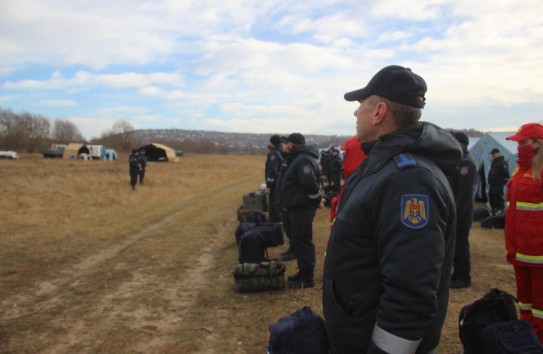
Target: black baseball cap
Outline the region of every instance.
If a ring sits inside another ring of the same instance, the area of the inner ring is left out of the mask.
[[[422,77],[412,72],[411,69],[396,65],[392,65],[384,68],[377,72],[365,87],[345,94],[344,97],[346,101],[358,101],[366,98],[372,95],[376,95],[416,108],[424,108],[425,104],[425,94],[427,90],[427,85]]]
[[[465,133],[458,131],[460,132],[454,132],[452,133],[458,142],[465,144],[466,146],[469,145],[469,138]]]
[[[269,140],[271,144],[278,145],[281,143],[281,139],[279,135],[275,134],[271,136]]]
[[[293,133],[289,135],[287,139],[287,142],[291,142],[297,144],[305,144],[305,137],[300,133]]]

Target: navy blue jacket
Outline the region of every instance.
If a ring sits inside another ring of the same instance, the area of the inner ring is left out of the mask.
[[[281,177],[281,183],[280,198],[282,208],[288,210],[297,208],[316,207],[320,204],[322,197],[320,190],[319,177],[319,172],[317,164],[318,151],[315,146],[310,146],[305,145],[294,149],[290,152],[287,163],[287,167],[284,173]]]
[[[283,159],[280,146],[276,146],[268,152],[266,161],[265,166],[265,176],[266,186],[269,188],[274,189],[276,185],[277,179],[281,166],[283,162]]]
[[[459,145],[451,134],[430,123],[424,122],[383,136],[376,142],[362,145],[368,156],[347,180],[339,204],[326,255],[323,279],[323,308],[328,332],[334,353],[429,353],[438,346],[441,330],[447,310],[450,275],[454,253],[456,222],[454,197],[446,176],[454,173],[462,155]]]
[[[477,166],[474,159],[466,149],[455,174],[451,177],[449,179],[456,203],[457,221],[457,228],[470,228],[473,220],[473,205],[474,207],[473,191],[477,170]]]

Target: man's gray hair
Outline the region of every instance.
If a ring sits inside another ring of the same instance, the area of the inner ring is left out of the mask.
[[[391,100],[380,96],[375,95],[371,96],[371,100],[372,104],[376,104],[380,102],[384,102],[393,116],[396,122],[397,128],[401,128],[419,121],[422,115],[422,109],[413,107],[400,103]]]

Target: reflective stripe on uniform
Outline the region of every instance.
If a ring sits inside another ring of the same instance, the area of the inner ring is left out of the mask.
[[[412,354],[416,352],[418,346],[422,340],[411,341],[397,336],[382,329],[379,326],[375,325],[373,330],[372,339],[375,344],[382,350],[388,353],[408,354]]]
[[[517,201],[516,205],[516,209],[518,210],[533,211],[543,211],[543,203],[537,203],[519,202]]]
[[[538,319],[543,319],[543,310],[536,309],[532,309],[532,313],[533,317],[540,318]]]
[[[516,255],[516,259],[523,262],[527,263],[538,264],[543,264],[543,256],[535,256],[522,254],[517,252]]]
[[[532,305],[529,303],[524,303],[519,301],[518,303],[520,311],[531,311],[532,309]]]
[[[267,178],[267,180],[266,178],[267,182],[273,182],[276,180],[273,178]]]
[[[319,193],[311,195],[309,195],[307,196],[311,199],[316,199],[321,197],[320,191]]]

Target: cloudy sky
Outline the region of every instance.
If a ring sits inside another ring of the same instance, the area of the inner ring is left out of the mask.
[[[69,120],[75,123],[86,138],[97,137],[119,120],[129,121],[137,128],[169,128],[262,133],[351,134],[355,132],[354,103],[344,102],[343,93],[365,86],[376,71],[390,64],[408,66],[428,83],[427,104],[422,118],[446,128],[492,131],[515,130],[521,123],[543,120],[543,4],[540,0],[511,0],[342,0],[194,0],[0,0],[0,108]]]

